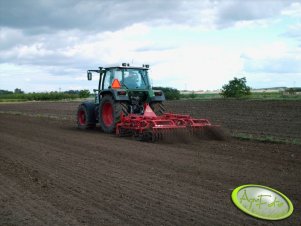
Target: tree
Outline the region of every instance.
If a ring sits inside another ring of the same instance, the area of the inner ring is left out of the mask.
[[[250,87],[247,86],[246,83],[247,82],[245,77],[241,78],[238,78],[234,77],[234,79],[229,81],[229,83],[224,85],[220,94],[225,97],[227,98],[230,97],[239,98],[241,97],[250,95]]]
[[[196,98],[197,95],[196,95],[194,91],[191,91],[193,92],[189,94],[188,97],[191,98]]]
[[[80,98],[86,98],[90,96],[90,91],[88,90],[80,90],[79,95]]]
[[[4,90],[0,90],[0,95],[5,94],[13,94],[13,92],[12,91]]]
[[[16,88],[14,91],[15,94],[23,94],[25,92],[21,90],[22,89]]]
[[[80,90],[67,90],[69,91],[64,91],[64,93],[69,94],[79,94]]]
[[[293,88],[287,88],[285,91],[290,95],[295,95],[296,94],[296,90]]]

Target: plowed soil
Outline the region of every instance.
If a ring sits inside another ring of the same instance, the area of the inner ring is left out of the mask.
[[[99,129],[84,131],[76,129],[74,117],[78,103],[37,102],[38,103],[0,104],[0,225],[299,225],[301,220],[301,196],[300,192],[301,178],[301,148],[297,145],[261,143],[231,139],[225,141],[203,140],[194,140],[189,143],[151,143],[139,142],[129,138],[119,138],[112,135],[102,133]],[[220,124],[229,131],[246,131],[250,133],[268,134],[283,137],[301,138],[301,102],[225,101],[178,101],[166,103],[167,108],[174,112],[190,113],[195,116],[209,117],[213,123]],[[256,219],[243,213],[234,206],[230,198],[232,190],[239,185],[253,183],[272,187],[286,194],[292,200],[295,210],[291,217],[280,221],[268,221]]]

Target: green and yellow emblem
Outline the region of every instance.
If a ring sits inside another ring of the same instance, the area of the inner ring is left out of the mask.
[[[274,189],[265,186],[250,184],[246,185],[240,186],[233,190],[232,195],[232,200],[237,207],[244,212],[252,216],[263,219],[268,220],[280,220],[289,217],[293,212],[293,204],[285,195],[278,191]]]

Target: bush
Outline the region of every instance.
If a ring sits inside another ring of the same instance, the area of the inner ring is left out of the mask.
[[[165,96],[166,100],[179,100],[180,98],[180,91],[174,88],[166,87],[153,87],[154,90],[162,90]]]
[[[251,94],[250,89],[251,88],[247,86],[246,83],[247,82],[245,77],[241,78],[238,78],[234,77],[234,79],[229,81],[229,83],[223,86],[220,94],[224,97],[228,98],[229,97],[239,98],[242,97],[247,96]]]
[[[69,91],[65,91],[62,93],[69,94],[74,94],[78,95],[80,91],[81,90],[67,90]]]
[[[188,94],[188,97],[193,99],[197,97],[197,96],[194,92],[194,90],[192,93]]]
[[[301,91],[301,88],[295,87],[297,88],[286,88],[285,90],[285,94],[294,95],[295,95],[299,92]]]
[[[79,97],[82,98],[88,98],[90,95],[90,91],[88,90],[81,90],[79,93]]]

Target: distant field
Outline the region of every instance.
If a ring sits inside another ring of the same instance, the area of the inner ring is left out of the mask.
[[[252,92],[250,96],[242,98],[245,99],[256,99],[279,100],[301,100],[301,94],[288,94],[281,92]],[[186,94],[181,94],[181,99],[205,99],[203,100],[210,99],[219,99],[223,98],[220,94],[216,93],[205,93],[199,94],[201,93],[184,93]]]

